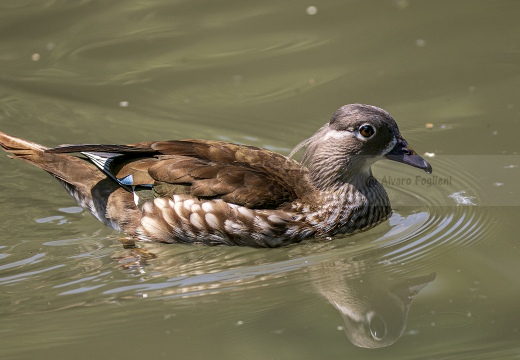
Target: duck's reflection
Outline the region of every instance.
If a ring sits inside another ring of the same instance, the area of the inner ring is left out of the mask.
[[[296,277],[300,274],[307,279],[310,273],[313,286],[322,295],[340,312],[344,320],[344,331],[351,342],[358,347],[371,348],[378,348],[392,345],[403,335],[410,306],[420,291],[436,278],[435,272],[418,276],[404,275],[414,272],[413,262],[408,262],[407,266],[393,266],[387,258],[388,252],[404,245],[396,244],[382,249],[374,248],[363,251],[344,251],[334,248],[333,244],[315,243],[305,247],[294,247],[285,251],[268,252],[218,247],[214,248],[186,248],[186,253],[173,252],[169,255],[168,250],[153,254],[142,248],[127,249],[126,256],[118,257],[120,264],[127,269],[139,269],[142,274],[150,271],[149,264],[158,278],[168,277],[167,281],[157,286],[160,290],[155,296],[175,298],[180,295],[187,298],[192,293],[198,296],[206,292],[213,294],[229,289],[229,284],[240,284],[240,290],[262,287],[267,282],[285,279],[293,273]],[[153,296],[154,287],[150,286],[148,295]],[[173,280],[190,278],[189,282]]]
[[[370,269],[363,260],[347,259],[343,260],[326,261],[313,268],[314,280],[315,287],[335,308],[339,310],[344,320],[344,330],[348,338],[356,346],[367,348],[378,348],[392,345],[401,337],[405,329],[409,308],[413,301],[420,291],[435,279],[436,273],[406,278],[395,279],[378,267]]]

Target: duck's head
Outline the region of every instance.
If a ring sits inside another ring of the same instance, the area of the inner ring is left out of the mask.
[[[389,113],[382,109],[374,106],[359,104],[349,104],[341,107],[335,112],[329,122],[310,138],[299,144],[293,151],[291,155],[303,147],[307,147],[303,156],[303,162],[307,164],[312,179],[316,186],[323,189],[332,187],[343,183],[350,183],[362,186],[371,175],[371,165],[377,161],[384,158],[410,165],[424,170],[428,173],[432,172],[431,166],[412,149],[401,135],[396,122]]]

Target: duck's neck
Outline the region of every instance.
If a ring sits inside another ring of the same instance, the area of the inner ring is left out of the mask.
[[[369,166],[364,168],[351,164],[352,168],[341,167],[346,171],[332,171],[330,158],[325,162],[310,164],[309,171],[313,182],[320,192],[319,203],[305,215],[307,222],[315,227],[319,235],[331,235],[339,233],[355,233],[375,226],[388,218],[391,213],[389,198],[384,188],[373,176]]]
[[[312,181],[319,190],[327,192],[342,191],[345,186],[350,185],[361,191],[368,186],[373,186],[372,182],[375,180],[372,175],[371,166],[375,161],[370,159],[352,156],[346,159],[340,155],[318,154],[308,161],[309,173]]]

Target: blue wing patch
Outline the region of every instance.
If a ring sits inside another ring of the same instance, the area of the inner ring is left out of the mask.
[[[115,153],[99,152],[82,152],[82,154],[88,157],[100,170],[119,184],[126,189],[133,192],[135,188],[133,181],[133,175],[131,174],[126,176],[122,178],[117,178],[112,172],[110,167],[113,161],[120,157],[125,155]],[[137,186],[140,188],[150,189],[154,186],[151,184],[141,184]]]

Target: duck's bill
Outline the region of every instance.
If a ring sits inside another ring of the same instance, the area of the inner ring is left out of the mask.
[[[391,151],[384,156],[391,160],[399,162],[418,168],[422,169],[429,174],[433,173],[431,165],[420,156],[403,140],[399,140]]]

